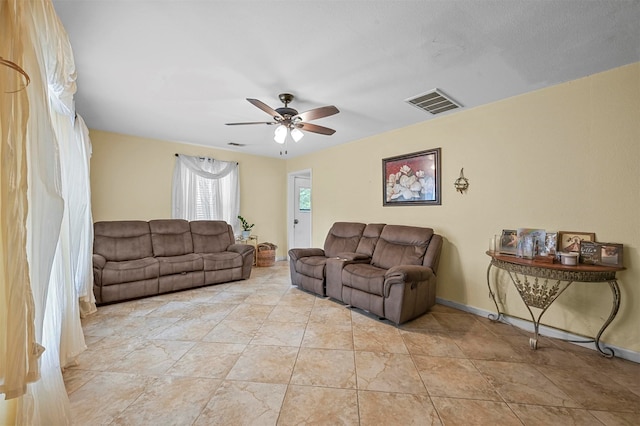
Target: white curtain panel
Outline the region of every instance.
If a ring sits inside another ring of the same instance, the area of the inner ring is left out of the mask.
[[[176,158],[173,180],[172,201],[172,217],[188,220],[223,220],[232,225],[235,232],[238,228],[237,217],[240,210],[239,171],[238,163],[221,161],[204,157],[186,156],[179,153]]]
[[[81,312],[87,314],[96,311],[92,292],[92,274],[91,259],[93,228],[90,210],[89,171],[90,143],[86,126],[80,116],[76,117],[73,97],[76,90],[75,66],[69,40],[49,0],[27,2],[7,0],[0,0],[1,27],[5,24],[5,17],[10,16],[14,23],[9,37],[2,37],[2,48],[7,39],[20,41],[10,50],[0,50],[3,57],[8,51],[30,75],[31,83],[21,93],[26,99],[21,115],[12,114],[7,120],[10,126],[20,126],[27,162],[28,189],[23,189],[28,205],[25,246],[28,262],[29,280],[21,282],[3,272],[1,302],[10,302],[15,315],[10,312],[6,317],[7,322],[0,325],[0,332],[17,344],[0,348],[0,383],[7,385],[12,379],[11,389],[17,389],[17,394],[4,393],[5,398],[17,397],[11,411],[0,400],[0,419],[7,424],[71,424],[69,402],[62,378],[62,369],[86,348],[80,321]],[[2,138],[2,210],[9,209],[11,200],[5,205],[5,187],[9,182],[4,178],[5,146],[7,139]],[[10,292],[13,285],[20,285],[19,300]],[[10,244],[3,232],[2,245]],[[5,116],[3,108],[2,122],[4,134]],[[19,377],[13,378],[13,370],[18,371]],[[20,245],[11,248],[18,251]],[[15,148],[6,151],[15,153]]]

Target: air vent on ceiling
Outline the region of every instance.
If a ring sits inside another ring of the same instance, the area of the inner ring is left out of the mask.
[[[421,94],[405,100],[407,103],[435,115],[447,111],[461,107],[462,105],[458,103],[437,89],[434,89],[426,93]]]
[[[230,146],[239,147],[243,147],[247,145],[244,144],[232,142],[228,142],[228,145]]]

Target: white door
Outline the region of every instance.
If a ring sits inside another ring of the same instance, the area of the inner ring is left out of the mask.
[[[294,192],[293,215],[293,243],[292,248],[308,248],[311,244],[311,190],[310,179],[306,177],[294,176]]]

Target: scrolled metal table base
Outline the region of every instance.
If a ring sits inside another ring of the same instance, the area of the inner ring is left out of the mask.
[[[530,338],[529,343],[532,350],[538,348],[539,329],[541,318],[554,301],[575,281],[582,282],[607,282],[612,292],[613,298],[612,309],[609,316],[593,339],[586,342],[593,342],[598,352],[604,357],[611,358],[615,356],[613,349],[600,344],[600,338],[605,330],[616,316],[620,305],[620,292],[615,275],[615,271],[594,271],[555,269],[540,265],[524,264],[505,261],[492,256],[491,261],[487,269],[487,283],[490,297],[495,304],[497,314],[489,314],[488,318],[493,321],[499,321],[505,316],[501,310],[496,299],[496,294],[491,287],[490,273],[492,266],[506,271],[530,314],[534,327],[534,337]],[[540,309],[540,314],[536,317],[530,307]]]

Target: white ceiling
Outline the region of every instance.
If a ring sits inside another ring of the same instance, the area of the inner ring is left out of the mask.
[[[277,94],[288,91],[297,97],[290,106],[302,112],[323,105],[336,105],[341,113],[312,122],[337,130],[333,137],[309,133],[297,144],[288,138],[288,158],[290,158],[434,118],[429,114],[407,104],[404,100],[437,87],[462,104],[466,109],[578,78],[640,60],[640,2],[636,0],[489,0],[279,1],[230,1],[52,0],[55,8],[69,35],[74,52],[78,76],[77,109],[92,129],[240,151],[265,156],[280,157],[280,146],[273,141],[273,125],[225,126],[226,122],[269,121],[270,117],[244,99],[257,98],[273,108],[281,107]],[[241,148],[228,147],[229,141],[247,145]]]

